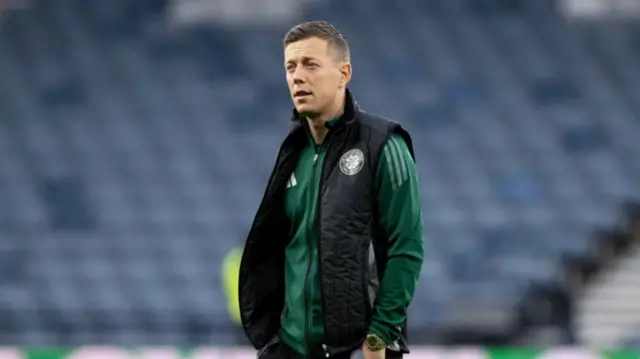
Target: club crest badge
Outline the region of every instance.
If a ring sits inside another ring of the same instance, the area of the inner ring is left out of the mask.
[[[347,175],[351,176],[357,174],[362,168],[364,164],[364,156],[362,152],[358,149],[353,149],[348,151],[341,157],[339,165],[342,172]]]

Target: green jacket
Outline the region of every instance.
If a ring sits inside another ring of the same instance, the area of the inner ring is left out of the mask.
[[[389,258],[386,271],[377,296],[369,332],[378,335],[389,345],[398,338],[400,325],[404,322],[406,310],[413,296],[423,260],[423,228],[417,171],[415,164],[407,146],[401,136],[393,135],[386,144],[379,162],[375,179],[378,192],[379,221],[388,238]],[[298,163],[286,186],[285,211],[292,224],[290,231],[290,241],[285,252],[285,310],[282,316],[280,338],[303,356],[309,354],[306,346],[307,330],[312,346],[321,345],[323,340],[322,307],[318,276],[318,250],[315,229],[317,218],[317,201],[325,150],[324,145],[316,145],[309,133],[309,144],[302,152]],[[305,295],[309,295],[309,308],[305,303]],[[306,316],[310,319],[305,329]],[[335,118],[328,125],[335,123]]]

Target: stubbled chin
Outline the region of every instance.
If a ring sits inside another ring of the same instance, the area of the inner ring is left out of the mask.
[[[307,106],[303,105],[301,106],[297,106],[296,109],[301,116],[311,118],[316,117],[317,113],[311,106]]]
[[[297,105],[296,103],[296,108],[300,113],[304,112],[313,111],[313,109],[311,105],[304,103],[300,104],[299,102]]]

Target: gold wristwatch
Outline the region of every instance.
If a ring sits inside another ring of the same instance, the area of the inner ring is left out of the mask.
[[[365,344],[368,349],[372,351],[378,351],[382,350],[386,348],[386,343],[378,336],[374,334],[368,334],[366,337]]]

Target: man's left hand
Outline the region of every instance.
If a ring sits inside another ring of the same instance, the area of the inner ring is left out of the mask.
[[[385,359],[385,356],[386,348],[382,349],[378,351],[372,351],[365,345],[367,344],[363,344],[362,350],[363,352],[363,358],[366,359]]]

